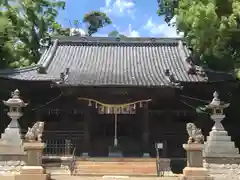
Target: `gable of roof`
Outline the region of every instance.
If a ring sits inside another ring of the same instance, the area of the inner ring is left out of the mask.
[[[190,65],[187,61],[190,52],[183,42],[181,38],[124,38],[124,40],[106,37],[69,37],[56,38],[53,42],[42,55],[40,60],[36,66],[20,69],[10,72],[0,72],[0,76],[16,79],[38,81],[61,81],[63,84],[71,86],[98,86],[105,85],[144,86],[163,86],[181,82],[203,82],[220,81],[216,72],[214,78],[209,79],[210,76],[197,66],[197,73],[189,74]]]

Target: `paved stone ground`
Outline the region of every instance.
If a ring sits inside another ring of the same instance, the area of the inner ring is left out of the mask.
[[[234,164],[204,164],[204,167],[207,168],[212,176],[215,177],[215,180],[240,180],[240,165]]]
[[[178,177],[133,177],[121,176],[123,177],[119,176],[111,176],[95,177],[79,176],[60,175],[59,175],[52,176],[52,179],[55,180],[178,180]]]
[[[137,177],[117,176],[99,177],[95,177],[79,176],[61,175],[56,175],[51,177],[53,178],[51,179],[56,180],[179,180],[179,178],[177,177]],[[215,180],[240,180],[240,177],[235,175],[227,176],[215,176]]]

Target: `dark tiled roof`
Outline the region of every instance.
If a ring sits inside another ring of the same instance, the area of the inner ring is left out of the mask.
[[[215,75],[211,80],[206,73],[200,69],[201,73],[193,74],[192,75],[188,73],[189,65],[186,60],[189,55],[189,51],[186,46],[184,46],[181,39],[163,38],[152,39],[150,38],[130,38],[122,40],[111,38],[83,37],[66,37],[55,41],[42,56],[39,62],[36,66],[21,69],[9,72],[10,71],[0,72],[0,76],[10,78],[23,80],[46,81],[52,81],[60,80],[60,74],[66,72],[66,68],[69,68],[69,72],[65,75],[63,84],[68,85],[88,85],[92,86],[109,85],[145,86],[159,86],[168,85],[172,82],[200,82],[219,81],[218,75]],[[167,68],[171,72],[173,81],[168,80],[172,79],[165,75]],[[40,70],[44,70],[46,73],[40,73]]]

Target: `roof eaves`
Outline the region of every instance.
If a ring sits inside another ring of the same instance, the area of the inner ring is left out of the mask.
[[[31,66],[25,67],[13,69],[5,69],[0,71],[0,75],[5,75],[19,73],[31,71],[38,69],[40,67],[37,65],[33,65]]]
[[[234,78],[235,74],[232,72],[218,71],[213,70],[208,68],[204,68],[205,71],[208,72],[220,74],[225,75],[232,75]]]
[[[47,69],[47,68],[51,62],[52,59],[56,51],[58,43],[58,40],[55,40],[53,45],[50,49],[46,50],[45,55],[47,54],[47,56],[42,57],[39,62],[35,65],[30,66],[26,67],[12,69],[8,69],[0,70],[0,76],[19,73],[27,72],[37,70],[40,68],[42,68]],[[45,62],[42,64],[40,63]]]
[[[9,76],[1,76],[0,74],[0,79],[13,80],[21,81],[22,82],[35,82],[33,81],[37,82],[35,81],[40,82],[48,82],[52,83],[53,81],[57,81],[57,79],[28,79],[24,78],[20,79],[22,78],[17,78]]]

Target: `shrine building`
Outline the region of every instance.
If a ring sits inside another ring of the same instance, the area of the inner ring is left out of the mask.
[[[23,132],[36,121],[45,121],[44,139],[50,154],[60,155],[66,151],[66,143],[75,146],[78,157],[87,152],[91,156],[106,157],[114,148],[121,152],[124,157],[140,157],[147,153],[155,157],[155,150],[154,143],[159,142],[163,143],[163,157],[184,157],[184,151],[181,145],[188,140],[185,127],[187,122],[195,122],[197,117],[195,108],[199,102],[183,99],[184,96],[201,98],[211,101],[213,92],[217,89],[222,90],[229,84],[233,83],[236,79],[230,74],[214,71],[196,65],[192,60],[190,51],[181,38],[128,38],[124,39],[104,37],[76,37],[61,37],[51,40],[43,46],[41,58],[37,64],[28,67],[11,70],[0,70],[1,94],[1,100],[7,100],[12,90],[18,87],[23,101],[30,103],[25,109],[23,118],[19,120]],[[10,123],[6,114],[6,108],[1,104],[1,131]],[[212,125],[210,119],[208,123],[204,123],[203,131],[208,133]]]

